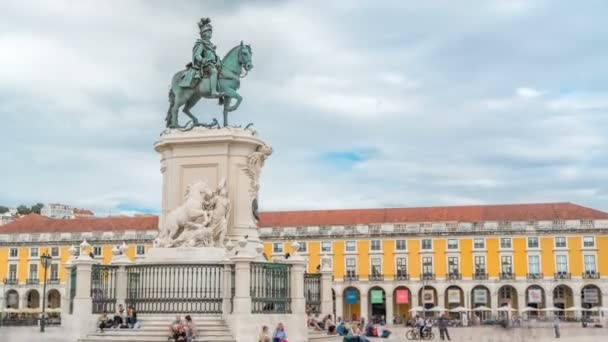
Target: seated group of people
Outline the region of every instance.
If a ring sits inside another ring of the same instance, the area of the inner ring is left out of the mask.
[[[98,327],[102,333],[105,329],[109,328],[118,329],[116,328],[130,329],[139,328],[139,323],[137,319],[137,314],[136,310],[131,306],[127,311],[122,304],[119,304],[116,312],[111,319],[105,311],[99,318],[98,321]]]
[[[180,341],[187,342],[191,342],[196,338],[197,334],[197,330],[195,325],[190,315],[186,315],[184,320],[182,320],[180,315],[176,315],[176,318],[172,322],[169,327],[169,338],[174,340],[176,342]]]
[[[327,315],[322,318],[320,318],[319,314],[312,315],[312,313],[308,313],[307,318],[307,326],[313,328],[318,331],[327,331],[331,335],[336,334],[336,325],[333,320],[332,315]]]
[[[287,335],[285,331],[285,329],[282,323],[278,323],[277,327],[276,328],[271,337],[269,332],[269,328],[267,326],[263,326],[262,328],[262,332],[260,334],[258,338],[258,342],[287,342]]]
[[[376,320],[373,322],[368,322],[366,325],[364,317],[359,321],[353,321],[349,324],[345,322],[340,318],[338,318],[338,324],[336,328],[336,333],[341,336],[345,336],[344,341],[352,342],[356,341],[363,342],[367,342],[370,340],[365,337],[375,337],[388,338],[392,332],[388,329],[387,329],[383,320]]]

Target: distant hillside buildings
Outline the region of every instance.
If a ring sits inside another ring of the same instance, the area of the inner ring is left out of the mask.
[[[71,219],[79,217],[92,217],[95,215],[92,211],[84,209],[74,208],[68,205],[56,203],[48,203],[50,204],[45,204],[41,210],[41,215],[44,216],[57,219]]]

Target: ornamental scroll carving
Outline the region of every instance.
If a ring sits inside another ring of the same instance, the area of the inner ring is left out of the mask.
[[[247,159],[247,166],[243,169],[250,179],[250,186],[249,191],[253,216],[256,222],[259,221],[258,206],[258,194],[260,186],[259,183],[259,178],[266,159],[272,154],[273,150],[271,146],[265,144],[261,144],[256,149]]]

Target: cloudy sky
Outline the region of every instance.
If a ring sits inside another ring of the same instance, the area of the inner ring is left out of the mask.
[[[158,212],[160,204],[159,158],[152,146],[162,129],[167,106],[169,78],[189,60],[200,16],[210,16],[214,24],[214,41],[221,55],[242,40],[252,45],[254,68],[241,85],[242,105],[232,116],[233,123],[253,122],[263,138],[274,146],[275,153],[268,161],[262,177],[262,210],[460,205],[465,204],[570,201],[608,211],[608,25],[608,3],[604,0],[582,2],[517,0],[489,1],[216,1],[177,2],[173,1],[13,1],[0,3],[0,147],[0,204],[60,202],[93,209],[101,216],[110,213]],[[203,102],[193,109],[203,121],[220,114],[220,106]]]

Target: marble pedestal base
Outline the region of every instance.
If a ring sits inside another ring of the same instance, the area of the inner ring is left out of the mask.
[[[208,247],[191,247],[163,248],[154,247],[149,249],[146,255],[143,259],[137,261],[138,264],[190,264],[213,263],[219,263],[226,260],[227,257],[226,250],[222,248]]]

